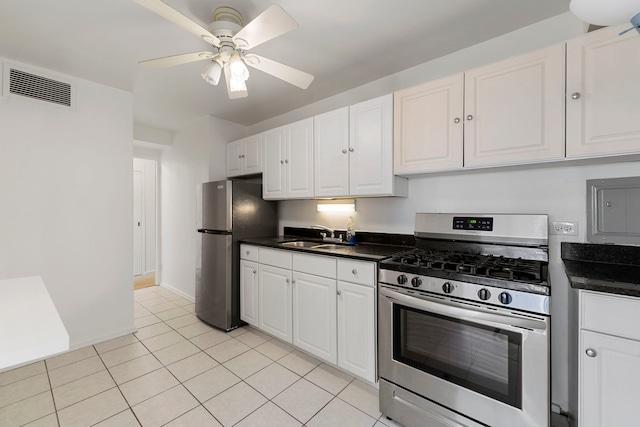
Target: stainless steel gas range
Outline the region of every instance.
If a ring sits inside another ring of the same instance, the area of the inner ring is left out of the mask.
[[[515,426],[548,427],[550,422],[550,288],[547,279],[548,255],[547,215],[436,214],[418,213],[415,224],[416,248],[398,254],[380,263],[378,291],[378,322],[380,393],[380,409],[383,414],[409,427],[471,426],[511,427]]]

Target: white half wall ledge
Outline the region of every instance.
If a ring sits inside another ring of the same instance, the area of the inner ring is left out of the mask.
[[[69,336],[41,276],[31,276],[27,277],[0,280],[0,324],[2,328],[0,335],[0,372],[7,369],[69,350]]]

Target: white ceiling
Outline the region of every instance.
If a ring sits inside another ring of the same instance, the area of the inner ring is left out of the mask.
[[[203,61],[165,69],[148,69],[136,64],[141,60],[209,49],[210,45],[130,0],[1,0],[0,5],[0,56],[133,92],[135,123],[167,130],[178,129],[206,114],[247,125],[256,123],[435,58],[567,11],[569,0],[330,0],[164,0],[170,5],[203,26],[208,26],[212,11],[218,6],[230,6],[240,11],[247,23],[275,1],[297,21],[299,28],[255,48],[251,51],[315,75],[315,79],[306,91],[252,69],[248,85],[249,97],[229,101],[224,85],[210,86],[200,78]]]

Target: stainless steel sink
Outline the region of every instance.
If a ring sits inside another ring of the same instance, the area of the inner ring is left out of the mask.
[[[334,244],[322,244],[314,246],[313,245],[312,249],[316,249],[333,250],[346,247],[344,245]]]
[[[284,242],[280,243],[280,245],[288,247],[313,248],[317,246],[318,246],[318,242],[304,241],[292,241],[288,242]]]

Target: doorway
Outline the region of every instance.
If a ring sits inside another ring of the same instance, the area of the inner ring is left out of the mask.
[[[156,201],[157,197],[157,164],[155,160],[138,158],[133,158],[133,258],[134,290],[156,285],[156,252],[157,240],[156,231],[157,205]]]

